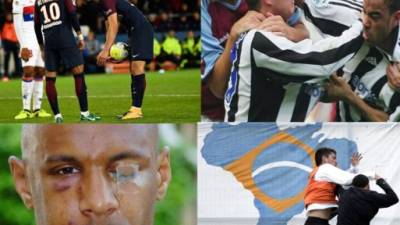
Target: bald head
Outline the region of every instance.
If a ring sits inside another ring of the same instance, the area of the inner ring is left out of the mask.
[[[30,159],[33,153],[38,150],[38,146],[48,141],[54,141],[58,143],[61,141],[65,141],[65,137],[69,137],[69,141],[82,141],[90,143],[92,141],[96,141],[104,138],[108,139],[116,138],[111,141],[116,142],[120,139],[127,141],[139,141],[139,143],[148,142],[153,144],[153,149],[157,153],[158,145],[158,125],[114,125],[110,124],[98,125],[80,125],[76,124],[68,125],[54,125],[48,124],[44,125],[36,124],[25,124],[22,128],[21,142],[22,152],[22,158],[26,160]]]
[[[14,157],[9,160],[17,190],[27,207],[34,208],[37,225],[88,224],[121,225],[149,225],[153,224],[154,205],[156,201],[162,199],[166,192],[170,180],[169,151],[158,152],[158,125],[77,125],[24,125],[22,129],[22,161]]]

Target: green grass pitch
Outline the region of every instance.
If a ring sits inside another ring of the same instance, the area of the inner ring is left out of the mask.
[[[88,89],[88,94],[89,110],[103,117],[100,123],[183,123],[196,122],[200,120],[200,76],[198,68],[189,70],[171,71],[160,74],[157,72],[146,72],[147,85],[143,104],[142,108],[144,117],[140,119],[121,121],[116,116],[128,110],[131,104],[130,89],[130,75],[126,74],[108,74],[86,75],[86,82]],[[18,78],[8,82],[0,83],[0,123],[12,123],[16,122],[27,123],[50,123],[54,121],[54,117],[48,118],[35,118],[24,120],[15,120],[14,117],[22,108],[21,91],[21,82]],[[73,76],[59,76],[56,83],[60,110],[64,118],[64,123],[74,123],[79,122],[79,105],[75,93]],[[44,92],[42,107],[50,113],[51,110]]]

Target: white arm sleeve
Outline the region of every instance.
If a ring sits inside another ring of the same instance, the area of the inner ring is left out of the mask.
[[[254,32],[253,40],[251,44],[253,56],[257,67],[271,70],[289,76],[300,78],[298,82],[303,82],[313,77],[328,77],[352,58],[362,45],[363,41],[361,36],[362,26],[362,22],[358,21],[351,28],[347,30],[339,37],[331,37],[315,42],[309,39],[294,43],[283,37],[278,36],[270,32],[258,31]],[[302,80],[300,76],[306,76]]]
[[[353,174],[358,174],[359,172],[359,171],[358,167],[356,167],[352,165],[351,165],[349,169],[345,171],[352,173]]]
[[[349,185],[351,184],[353,179],[356,174],[353,174],[336,167],[330,164],[327,163],[320,166],[315,176],[315,180],[320,181],[325,181],[330,182],[341,185]]]
[[[17,37],[21,47],[21,50],[24,47],[26,47],[22,36],[23,36],[23,32],[22,28],[23,22],[22,14],[20,13],[14,13],[13,16],[14,26]]]

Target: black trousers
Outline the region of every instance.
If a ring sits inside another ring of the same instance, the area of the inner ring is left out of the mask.
[[[315,217],[308,217],[304,225],[329,225],[329,224],[328,220],[323,219]]]
[[[20,62],[19,55],[19,48],[18,43],[12,42],[7,40],[3,40],[2,43],[3,43],[4,53],[4,74],[5,76],[9,76],[11,75],[9,69],[9,63],[11,55],[12,53],[15,65],[15,74],[17,75],[21,75],[22,73],[21,60]]]

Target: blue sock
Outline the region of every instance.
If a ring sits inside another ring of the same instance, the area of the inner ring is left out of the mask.
[[[133,76],[135,75],[131,75],[131,86],[132,102],[132,106],[134,106],[140,108],[142,104],[143,99],[146,86],[145,74],[140,74],[140,75]]]

